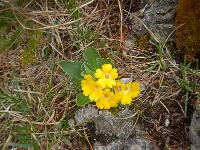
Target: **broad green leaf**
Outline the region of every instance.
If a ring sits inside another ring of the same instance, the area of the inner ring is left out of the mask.
[[[84,67],[85,73],[88,74],[92,75],[94,77],[95,72],[90,69],[87,63],[84,63],[83,65]]]
[[[84,52],[84,57],[88,65],[90,66],[91,70],[95,71],[98,67],[97,62],[97,60],[96,62],[97,58],[100,58],[100,56],[98,52],[97,52],[95,48],[87,48]]]
[[[101,69],[102,65],[107,64],[111,64],[114,68],[115,66],[111,59],[97,58],[97,61],[96,59],[98,66],[99,69],[100,67]]]
[[[72,78],[80,79],[80,81],[83,77],[81,75],[81,71],[82,73],[81,69],[82,63],[78,62],[63,61],[62,61],[59,63],[64,72],[67,74]]]
[[[89,97],[88,97],[84,95],[82,94],[84,93],[80,93],[77,95],[76,104],[79,106],[83,106],[89,103],[90,102]]]
[[[77,90],[81,90],[81,80],[76,78],[73,78],[71,79],[74,86]]]
[[[82,74],[83,78],[86,73],[85,68],[84,66],[85,62],[84,62],[81,67],[81,76]]]

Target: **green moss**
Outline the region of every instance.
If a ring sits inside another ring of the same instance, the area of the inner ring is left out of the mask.
[[[22,57],[21,55],[20,61],[22,65],[31,64],[33,64],[37,62],[37,56],[36,56],[38,48],[41,42],[42,32],[38,31],[34,31],[29,33],[30,37],[28,41],[27,45],[23,52]]]
[[[176,10],[176,27],[178,28],[176,32],[176,37],[177,47],[182,50],[183,50],[184,54],[189,62],[196,62],[196,60],[198,57],[200,53],[200,9],[199,11],[200,5],[199,0],[180,0]]]

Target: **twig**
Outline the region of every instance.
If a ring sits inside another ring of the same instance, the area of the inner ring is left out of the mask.
[[[123,16],[122,9],[121,5],[120,0],[118,0],[118,2],[120,13],[120,48],[122,46],[123,38]]]

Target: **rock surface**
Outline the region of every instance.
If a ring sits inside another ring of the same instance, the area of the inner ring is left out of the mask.
[[[200,109],[198,109],[194,111],[190,127],[190,140],[192,144],[191,146],[191,150],[199,150],[200,148]]]
[[[106,110],[99,110],[99,111],[94,107],[89,105],[89,106],[81,108],[81,109],[76,112],[75,117],[76,123],[79,124],[86,125],[88,121],[89,122],[94,124],[94,129],[92,137],[94,142],[93,144],[94,148],[94,150],[155,150],[156,148],[155,144],[150,140],[146,138],[144,133],[140,128],[139,126],[135,125],[134,124],[133,116],[134,112],[126,108],[116,115],[114,115],[110,112]]]
[[[178,2],[178,0],[156,0],[152,2],[149,1],[145,7],[141,10],[130,15],[131,18],[130,19],[133,25],[132,26],[133,34],[134,34],[140,37],[143,36],[149,32],[144,26],[144,23],[148,29],[149,28],[150,31],[154,33],[161,42],[164,42],[169,35],[175,30],[175,8]],[[174,33],[170,38],[169,40],[174,41],[175,41],[175,38]]]
[[[147,3],[148,0],[125,0],[121,1],[123,2],[124,9],[128,12],[133,13],[143,8],[144,8],[144,7]]]

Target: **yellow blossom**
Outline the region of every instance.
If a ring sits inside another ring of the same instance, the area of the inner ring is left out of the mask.
[[[125,105],[126,104],[131,104],[132,99],[138,97],[140,93],[140,86],[138,82],[130,82],[126,84],[119,81],[118,80],[114,89],[116,96],[121,103],[121,104]]]
[[[96,81],[95,82],[90,74],[86,74],[88,75],[84,75],[84,80],[81,81],[81,85],[82,87],[83,93],[85,96],[89,96],[89,99],[92,101],[97,101],[100,97],[102,90],[102,88],[98,85]]]
[[[104,64],[103,66],[102,64],[102,69],[97,69],[95,75],[96,79],[97,77],[98,79],[97,83],[103,88],[107,88],[105,87],[112,88],[114,85],[115,87],[116,82],[115,80],[118,76],[117,69],[111,67],[113,66],[110,64]]]
[[[108,89],[107,89],[103,91],[101,95],[99,100],[96,102],[96,106],[101,109],[110,109],[112,107],[117,107],[119,101],[118,100],[117,98],[116,100],[114,93],[112,92]]]

